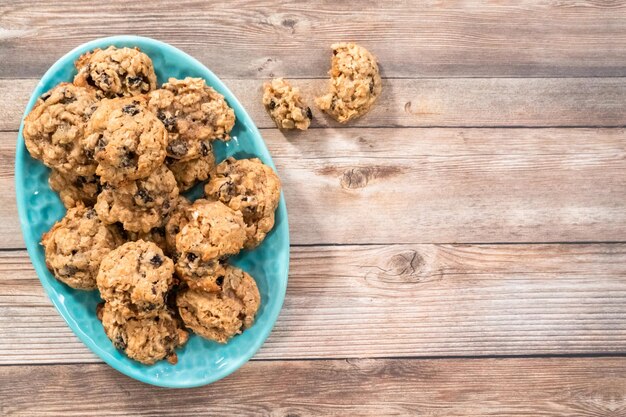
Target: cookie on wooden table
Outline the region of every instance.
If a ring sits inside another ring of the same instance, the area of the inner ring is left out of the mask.
[[[266,109],[278,128],[286,130],[293,129],[306,130],[309,128],[313,116],[310,108],[304,102],[301,96],[299,88],[293,86],[288,82],[282,78],[277,78],[265,83],[263,87],[263,103]]]
[[[320,109],[324,111],[336,120],[342,123],[361,116],[367,112],[381,93],[382,83],[376,58],[364,48],[354,43],[338,43],[332,45],[333,55],[331,62],[329,92],[317,98],[316,103]]]

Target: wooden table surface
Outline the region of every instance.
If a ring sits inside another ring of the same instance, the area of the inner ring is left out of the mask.
[[[626,0],[464,1],[226,1],[222,2],[34,1],[3,0],[0,9],[0,415],[260,415],[287,416],[326,415],[516,415],[626,416],[626,11]],[[182,391],[152,387],[123,376],[100,361],[72,333],[46,297],[24,249],[15,207],[13,170],[17,129],[28,97],[45,70],[64,53],[89,39],[116,34],[140,34],[166,41],[196,57],[226,82],[260,127],[283,181],[291,229],[291,267],[284,309],[268,341],[249,363],[232,375],[210,386]],[[312,128],[304,133],[280,133],[259,104],[261,81],[278,75],[291,79],[311,97],[324,89],[331,42],[355,40],[380,57],[384,91],[372,112],[353,123],[341,127],[316,111]]]

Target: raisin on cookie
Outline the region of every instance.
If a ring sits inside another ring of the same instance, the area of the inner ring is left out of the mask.
[[[376,58],[364,48],[353,43],[338,43],[332,45],[333,53],[330,72],[330,92],[320,97],[315,100],[319,108],[327,113],[339,122],[344,123],[367,112],[381,93],[382,83]]]
[[[62,202],[66,208],[71,208],[81,204],[87,206],[93,206],[101,189],[100,178],[96,175],[89,175],[85,176],[69,174],[64,174],[53,168],[48,181],[52,190],[56,191],[59,195]]]
[[[278,78],[264,84],[263,89],[263,103],[268,113],[279,129],[293,129],[306,130],[310,125],[312,118],[312,113],[310,108],[302,100],[299,88],[295,87],[282,78]]]
[[[153,243],[140,240],[135,242],[128,242],[108,253],[101,262],[96,281],[101,297],[114,308],[127,316],[149,316],[159,309],[165,306],[167,293],[174,284],[173,272],[174,268],[172,260],[165,256],[162,250]]]
[[[170,170],[164,166],[160,166],[146,178],[126,182],[114,187],[105,185],[103,190],[98,196],[95,208],[99,216],[105,223],[111,224],[119,221],[128,232],[147,232],[154,228],[163,226],[166,219],[173,207],[174,201],[178,198],[179,191],[174,177]]]
[[[240,269],[230,266],[226,266],[225,271],[219,278],[219,291],[211,292],[192,289],[183,290],[177,294],[176,303],[181,317],[186,326],[197,334],[204,338],[225,344],[229,339],[252,325],[260,303],[260,295],[254,279],[248,274]]]
[[[205,193],[207,198],[221,201],[232,209],[242,213],[245,224],[247,237],[245,247],[249,249],[257,246],[265,237],[268,232],[273,228],[275,219],[275,211],[278,205],[281,187],[279,178],[269,166],[265,165],[257,158],[237,160],[231,157],[217,165],[215,173],[205,187]]]
[[[46,166],[59,170],[65,174],[80,175],[94,175],[96,168],[96,164],[84,148],[82,143],[85,133],[86,124],[94,110],[97,99],[90,90],[67,83],[61,83],[40,97],[32,110],[24,120],[23,135],[27,149],[33,158],[41,160]]]
[[[99,220],[95,210],[81,206],[69,209],[63,219],[55,224],[48,232],[44,234],[42,239],[47,267],[58,280],[75,289],[91,290],[96,288],[96,278],[102,259],[121,243],[121,238],[113,229],[106,226]]]
[[[152,316],[128,316],[113,307],[107,302],[99,308],[98,314],[106,334],[116,348],[124,351],[128,357],[144,364],[151,365],[160,360],[165,359],[172,364],[177,364],[177,356],[175,349],[185,344],[188,339],[188,334],[182,327],[180,322],[168,308],[159,308]]]
[[[118,48],[111,46],[104,50],[98,49],[84,54],[74,63],[78,73],[73,81],[75,85],[94,89],[102,96],[109,98],[133,96],[147,93],[156,88],[156,77],[151,59],[137,48]]]
[[[114,184],[146,177],[158,167],[162,165],[166,155],[167,133],[163,124],[153,113],[147,110],[145,98],[140,97],[131,98],[103,100],[93,114],[87,126],[87,135],[84,140],[85,148],[93,154],[98,165],[96,171],[103,182]]]
[[[158,90],[151,92],[148,96],[148,105],[150,109],[164,124],[168,132],[168,138],[167,153],[169,157],[181,160],[190,160],[205,156],[211,151],[209,143],[213,140],[219,140],[226,141],[230,139],[230,132],[233,128],[235,123],[234,111],[228,105],[224,97],[206,84],[205,79],[188,77],[182,80],[171,78]]]

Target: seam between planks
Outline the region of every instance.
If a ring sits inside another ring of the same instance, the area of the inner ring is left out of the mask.
[[[452,355],[400,356],[353,357],[326,357],[322,358],[318,357],[306,358],[277,358],[261,359],[251,358],[250,362],[319,362],[342,361],[360,360],[377,361],[391,360],[396,361],[435,361],[458,360],[483,360],[494,359],[498,360],[521,359],[526,359],[530,360],[539,359],[577,359],[618,358],[626,358],[626,352],[607,352],[601,353],[555,354],[499,355]],[[103,361],[96,362],[90,361],[73,361],[71,362],[24,363],[0,364],[0,367],[10,367],[33,366],[41,367],[50,366],[99,365],[108,365]]]
[[[463,79],[525,79],[589,79],[612,78],[626,78],[626,74],[620,75],[599,75],[577,76],[515,76],[516,75],[508,76],[443,76],[439,77],[435,76],[422,77],[416,76],[407,77],[401,76],[382,76],[381,80],[439,80],[452,79],[456,80]],[[252,77],[217,77],[221,80],[232,81],[257,81],[268,80],[274,77],[267,76],[258,78]],[[290,76],[289,80],[328,80],[329,76]],[[40,80],[42,77],[24,77],[0,76],[0,80]]]
[[[323,243],[301,244],[290,244],[290,248],[325,247],[348,247],[352,246],[356,247],[383,246],[399,246],[422,245],[440,245],[479,246],[520,246],[539,245],[543,246],[550,245],[619,245],[626,244],[626,241],[556,241],[516,242],[410,242],[378,243],[374,242],[370,243]],[[14,252],[27,251],[26,247],[16,247],[14,248],[0,248],[0,253],[5,252]]]
[[[424,125],[414,126],[392,125],[366,126],[345,126],[341,125],[335,126],[312,126],[307,130],[322,130],[327,129],[332,130],[383,129],[410,129],[414,130],[425,129],[464,129],[468,130],[473,129],[490,129],[497,130],[512,129],[555,130],[557,129],[578,130],[599,129],[608,130],[612,129],[619,130],[626,128],[626,124],[622,125],[555,125],[545,126],[523,125],[508,125],[504,126],[496,125],[483,125],[479,126],[473,125],[469,126],[461,125]],[[13,133],[17,134],[19,130],[13,129],[0,129],[0,133]],[[261,131],[267,131],[278,130],[276,127],[256,127]]]

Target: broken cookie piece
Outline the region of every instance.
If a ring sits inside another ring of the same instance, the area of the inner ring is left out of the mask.
[[[381,93],[382,85],[379,70],[376,59],[371,53],[364,48],[353,43],[338,43],[332,45],[333,53],[330,72],[330,91],[315,100],[319,108],[341,123],[345,123],[351,119],[359,117],[367,112]]]
[[[281,78],[278,78],[264,84],[263,91],[263,103],[267,110],[270,116],[274,121],[279,129],[293,129],[306,130],[310,125],[312,118],[312,113],[310,107],[306,106],[301,97],[299,88],[291,86],[287,81]]]

